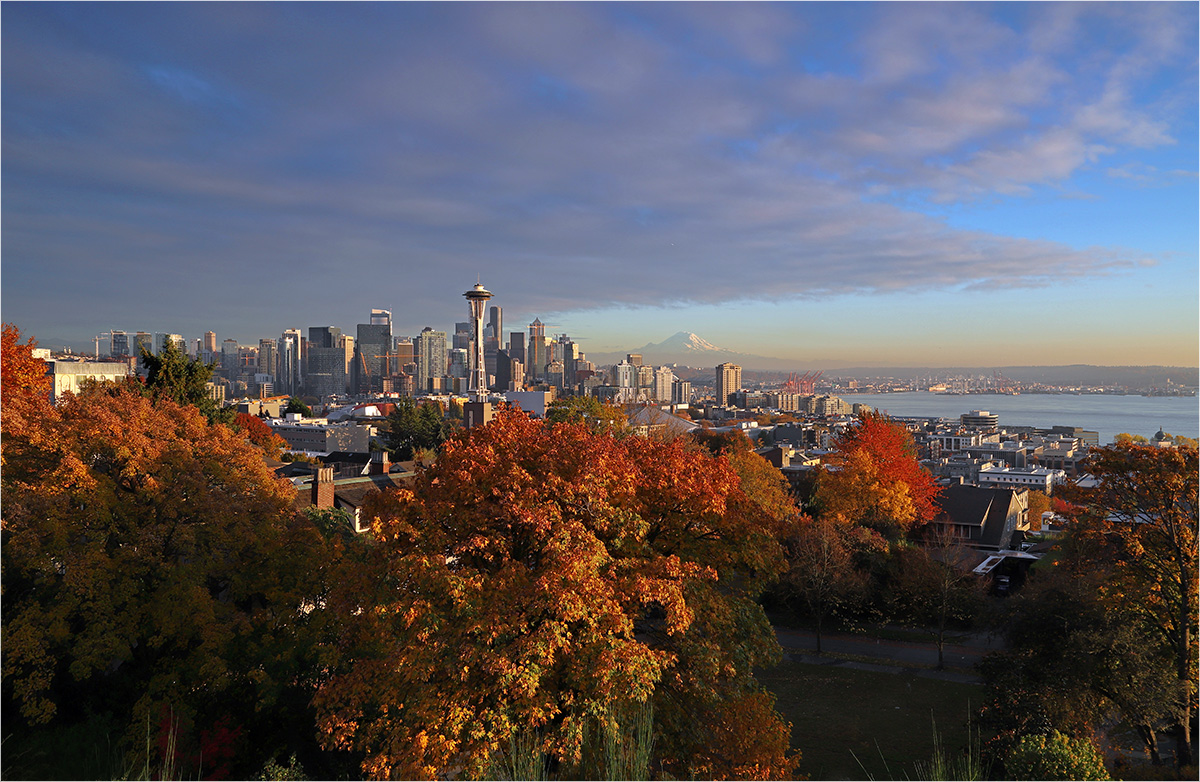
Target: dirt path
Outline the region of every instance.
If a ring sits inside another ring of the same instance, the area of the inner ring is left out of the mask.
[[[937,649],[934,643],[895,641],[842,633],[822,633],[822,654],[816,654],[816,636],[814,632],[775,626],[776,636],[783,649],[794,659],[811,664],[820,664],[896,673],[907,672],[922,676],[966,683],[979,683],[981,679],[975,671],[975,666],[985,655],[999,647],[997,642],[984,636],[969,636],[953,644],[946,644],[944,654],[946,670],[937,672]]]

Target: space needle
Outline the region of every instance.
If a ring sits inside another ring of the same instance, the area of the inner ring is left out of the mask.
[[[478,280],[473,288],[462,295],[468,300],[473,334],[473,355],[471,363],[471,372],[468,391],[473,393],[476,401],[485,401],[487,394],[487,384],[485,360],[483,321],[485,305],[493,296]]]

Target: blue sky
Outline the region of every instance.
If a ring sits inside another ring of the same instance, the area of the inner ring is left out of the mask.
[[[373,306],[393,309],[397,334],[451,327],[467,313],[461,294],[479,277],[505,309],[506,329],[520,329],[535,316],[596,352],[633,348],[687,329],[727,349],[795,359],[798,368],[841,365],[1196,364],[1200,348],[1196,3],[869,4],[644,3],[90,4],[4,2],[2,14],[2,316],[51,346],[112,329],[178,332],[190,339],[209,329],[249,344],[287,329],[332,324],[351,332]]]

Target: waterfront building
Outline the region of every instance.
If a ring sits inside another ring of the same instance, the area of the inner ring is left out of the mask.
[[[999,416],[983,410],[975,410],[968,413],[965,413],[960,416],[962,426],[973,429],[992,430],[996,429],[998,425]]]

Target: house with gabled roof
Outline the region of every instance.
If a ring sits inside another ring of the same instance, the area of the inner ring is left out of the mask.
[[[932,523],[967,546],[984,551],[997,551],[1010,549],[1015,532],[1028,530],[1028,489],[986,488],[962,484],[956,484],[945,488],[938,500],[939,512]]]

